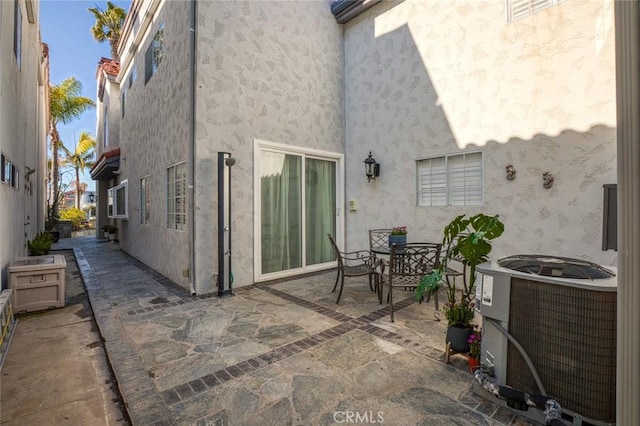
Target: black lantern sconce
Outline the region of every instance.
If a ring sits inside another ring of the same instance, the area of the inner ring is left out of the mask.
[[[91,193],[88,194],[88,199],[89,203],[94,203],[95,201],[95,194]]]
[[[364,160],[365,166],[365,171],[367,178],[369,182],[373,180],[380,175],[380,164],[372,157],[372,153],[370,151],[367,159]]]

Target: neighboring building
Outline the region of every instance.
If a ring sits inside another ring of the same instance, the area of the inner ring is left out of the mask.
[[[230,174],[230,219],[232,272],[235,286],[328,268],[335,264],[326,233],[336,234],[340,246],[353,250],[367,247],[367,229],[407,225],[410,240],[441,240],[443,227],[457,214],[482,212],[501,215],[507,231],[495,244],[495,256],[532,252],[582,258],[614,266],[617,253],[602,250],[603,184],[616,183],[615,72],[613,2],[535,2],[541,10],[515,8],[522,0],[465,1],[339,2],[333,8],[342,24],[336,23],[328,2],[175,2],[160,0],[134,0],[121,39],[119,73],[108,72],[111,62],[102,58],[98,76],[98,144],[100,157],[91,174],[98,184],[98,230],[110,215],[117,223],[121,248],[194,293],[205,294],[218,290],[219,231],[226,224],[219,216],[218,193]],[[381,165],[381,176],[368,183],[363,163],[369,151]],[[236,161],[234,167],[217,166],[228,152]],[[549,189],[542,185],[545,171],[555,178]],[[506,166],[516,169],[516,179],[507,179]]]
[[[14,258],[27,255],[27,241],[33,238],[37,232],[43,230],[46,213],[46,187],[45,182],[47,175],[46,146],[48,126],[48,91],[49,85],[48,62],[48,48],[40,41],[39,22],[39,2],[32,0],[0,1],[0,100],[0,273],[2,289],[7,287],[7,266]]]
[[[120,110],[119,87],[116,81],[120,68],[119,62],[102,57],[98,65],[96,77],[98,82],[96,108],[97,114],[96,147],[97,160],[90,172],[92,179],[97,181],[96,186],[95,201],[97,205],[96,212],[96,238],[103,238],[101,228],[105,225],[112,222],[108,217],[112,215],[108,211],[109,202],[108,189],[118,184],[118,173],[120,161],[119,136]]]

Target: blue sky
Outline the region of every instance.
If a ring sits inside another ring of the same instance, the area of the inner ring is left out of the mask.
[[[83,84],[83,90],[82,95],[96,101],[96,75],[97,65],[101,57],[111,57],[109,43],[97,43],[89,32],[95,21],[95,17],[86,9],[97,5],[100,9],[106,9],[106,0],[92,1],[70,0],[40,0],[40,14],[41,36],[43,42],[48,44],[50,59],[50,80],[52,84],[58,84],[68,77],[74,77]],[[58,129],[62,140],[67,147],[72,148],[81,131],[86,131],[95,136],[96,124],[96,117],[95,108],[84,114],[81,118],[68,125],[60,125]],[[111,0],[115,4],[128,12],[131,1]],[[95,187],[94,183],[86,170],[80,181],[88,183],[90,190]],[[65,173],[65,183],[73,178],[72,173]]]

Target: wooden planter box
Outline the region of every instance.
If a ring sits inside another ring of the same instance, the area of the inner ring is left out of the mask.
[[[65,306],[65,278],[66,262],[63,255],[53,255],[35,256],[18,258],[8,266],[9,278],[9,288],[13,289],[13,302],[14,312],[29,312]]]

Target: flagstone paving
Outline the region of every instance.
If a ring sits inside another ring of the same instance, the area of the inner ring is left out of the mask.
[[[380,423],[394,425],[475,425],[530,424],[526,420],[473,394],[471,390],[473,381],[463,356],[453,356],[450,364],[444,364],[444,339],[447,324],[436,320],[433,303],[416,304],[410,292],[397,305],[396,321],[391,324],[387,304],[379,304],[376,294],[370,291],[366,279],[347,279],[340,305],[335,304],[336,293],[331,293],[335,280],[335,271],[234,289],[234,297],[192,296],[172,282],[118,249],[117,244],[100,242],[91,236],[62,241],[73,248],[120,391],[134,425],[190,424],[203,425],[325,425],[347,423],[349,418],[364,423]]]

